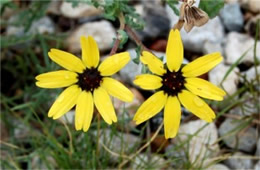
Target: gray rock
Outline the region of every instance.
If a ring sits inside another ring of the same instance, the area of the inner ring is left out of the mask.
[[[225,4],[224,8],[220,11],[220,16],[224,24],[225,28],[229,31],[241,31],[243,29],[243,25],[244,21],[242,12],[241,11],[239,3],[233,3],[231,4]]]
[[[232,94],[234,94],[237,90],[237,85],[239,81],[238,72],[239,74],[239,72],[238,68],[234,68],[230,73],[223,83],[223,87],[226,92],[231,95]],[[228,70],[229,70],[230,66],[227,66],[223,64],[220,64],[217,66],[209,72],[209,78],[210,82],[211,82],[216,85],[219,86],[225,75]]]
[[[222,164],[218,163],[220,164],[215,164],[207,168],[206,170],[229,170],[229,169],[226,165]]]
[[[225,0],[226,3],[235,3],[239,2],[239,0]]]
[[[46,33],[49,34],[54,33],[55,29],[54,24],[50,18],[46,16],[37,20],[33,22],[29,30],[26,33],[24,29],[25,29],[24,26],[15,26],[10,23],[14,22],[19,18],[16,16],[13,17],[12,16],[9,20],[10,25],[7,28],[7,35],[12,35],[21,36],[25,34],[29,35],[32,34],[42,34]]]
[[[131,61],[122,69],[120,70],[120,74],[123,81],[129,83],[129,84],[133,84],[133,81],[137,75],[141,74],[142,66],[141,62],[138,64],[134,63],[132,60],[136,58],[137,55],[135,49],[131,49],[127,51],[129,52],[131,57]]]
[[[219,17],[218,16],[208,21],[208,23],[203,26],[199,27],[194,27],[188,34],[183,28],[181,31],[182,40],[184,44],[185,49],[196,52],[202,52],[204,47],[205,42],[210,42],[216,44],[217,44],[221,43],[225,35],[224,30],[224,28],[221,22]],[[171,8],[168,6],[166,6],[166,11],[171,21],[171,27],[173,27],[177,22],[179,18],[179,17],[175,15]],[[195,7],[200,2],[198,1],[196,1]]]
[[[252,169],[253,167],[253,160],[251,159],[243,159],[238,157],[250,156],[248,155],[246,155],[240,152],[237,152],[228,159],[224,161],[231,169],[239,169],[237,170],[246,169]]]
[[[187,157],[185,153],[184,149],[178,149],[175,144],[171,144],[167,146],[165,150],[165,155],[168,159],[173,160],[175,161],[170,161],[170,165],[175,168],[178,168],[179,166],[180,165],[184,163],[182,162],[186,162],[190,160],[187,159]],[[179,159],[180,158],[182,159]]]
[[[165,10],[161,5],[157,5],[155,9],[154,7],[154,3],[151,3],[151,1],[146,1],[149,3],[144,3],[144,6],[141,10],[139,5],[138,9],[139,12],[143,12],[142,17],[143,18],[145,22],[145,26],[143,30],[139,31],[137,31],[137,33],[139,37],[142,41],[147,41],[160,37],[168,37],[168,35],[170,28],[170,21]]]
[[[257,23],[260,19],[260,14],[257,15],[251,18],[250,19],[246,24],[245,27],[246,32],[252,36],[254,38],[256,34],[257,28]],[[258,39],[260,39],[260,33],[258,36]]]
[[[231,148],[237,148],[242,151],[248,152],[252,152],[254,149],[256,144],[257,138],[257,130],[251,127],[244,130],[240,134],[239,132],[235,133],[229,134],[232,130],[234,130],[238,129],[239,126],[241,126],[241,121],[244,121],[242,120],[235,120],[228,118],[221,124],[221,125],[219,129],[219,133],[222,138],[223,136],[223,140],[226,145]],[[236,134],[240,136],[238,138],[236,135]]]
[[[60,10],[62,15],[69,18],[77,18],[88,17],[92,16],[101,15],[102,11],[101,9],[98,9],[93,6],[94,5],[89,5],[85,3],[79,3],[77,6],[73,7],[72,3],[64,1],[63,2],[61,5]]]
[[[123,81],[129,84],[133,84],[133,81],[137,75],[140,75],[142,70],[142,66],[141,61],[138,65],[133,62],[132,60],[136,58],[137,55],[135,49],[129,49],[128,52],[129,52],[131,57],[131,61],[122,69],[121,68],[120,73],[122,81]],[[166,63],[166,54],[162,52],[152,51],[153,54],[159,58],[163,57],[163,62]],[[185,58],[183,61],[183,64],[187,64],[188,62]]]
[[[32,129],[29,129],[31,128],[27,126],[22,122],[18,121],[15,123],[13,124],[16,124],[14,131],[14,137],[17,139],[28,138],[31,134],[32,136]]]
[[[188,33],[187,34],[183,28],[181,32],[182,39],[185,49],[196,52],[202,52],[204,48],[205,43],[210,42],[208,43],[217,44],[221,44],[225,35],[224,30],[224,28],[221,22],[219,17],[218,16],[214,18],[209,20],[209,22],[201,27],[195,27]],[[171,21],[171,27],[173,27],[177,22],[179,18],[172,10],[167,4],[166,7],[166,11]],[[198,6],[198,5],[200,1],[196,1],[196,4],[193,6]]]
[[[122,101],[116,98],[113,98],[113,102],[116,112],[118,120],[118,127],[120,127],[124,130],[128,132],[132,130],[137,126],[133,119],[134,116],[136,112],[136,109],[143,103],[144,99],[142,95],[137,89],[133,88],[129,88],[134,95],[134,98],[132,102],[128,103]]]
[[[24,27],[22,26],[18,26],[11,24],[13,23],[17,22],[15,21],[18,20],[18,16],[14,15],[13,16],[9,18],[8,23],[7,29],[6,32],[7,35],[11,35],[22,36],[24,33]]]
[[[59,15],[61,14],[60,9],[61,4],[64,2],[60,1],[51,1],[48,6],[47,11],[46,9],[46,13],[50,14]]]
[[[43,159],[42,160],[42,156],[36,155],[34,155],[32,159],[31,166],[32,169],[55,169],[55,166],[57,169],[57,164],[54,158],[53,157],[48,155],[49,156],[45,155],[47,156]]]
[[[134,160],[132,161],[131,166],[132,169],[165,169],[163,168],[167,167],[167,163],[165,159],[162,157],[158,155],[153,154],[148,156],[149,155],[142,154],[138,154],[140,155],[136,156]]]
[[[255,164],[254,169],[255,170],[259,170],[260,168],[260,160]]]
[[[74,124],[75,114],[75,110],[71,110],[65,114],[61,117],[58,119],[64,122],[65,123],[70,124]]]
[[[260,108],[259,104],[258,104],[260,100],[260,96],[255,96],[252,94],[248,92],[247,92],[242,96],[239,98],[241,99],[239,100],[244,101],[240,106],[238,106],[231,110],[230,111],[231,114],[236,114],[242,116],[251,116],[259,114],[258,111],[259,113]]]
[[[103,20],[103,21],[92,22],[86,23],[82,25],[71,34],[66,41],[69,51],[74,52],[79,52],[81,51],[80,38],[82,35],[87,36],[93,36],[97,43],[100,50],[100,51],[104,51],[108,50],[112,47],[113,39],[114,38],[116,37],[116,32],[112,25],[107,21]]]
[[[257,66],[256,69],[254,65],[253,67],[252,67],[248,70],[246,72],[242,72],[241,75],[244,76],[245,76],[246,80],[250,82],[254,82],[257,83],[256,80],[259,79],[260,79],[260,66]],[[242,77],[240,80],[243,81]]]
[[[206,42],[205,43],[203,47],[203,54],[206,54],[204,55],[209,54],[215,52],[221,52],[219,53],[223,54],[223,49],[221,43],[213,43],[208,41]]]
[[[260,11],[260,1],[256,0],[240,0],[240,4],[241,4],[243,8],[249,9],[251,11],[255,13],[259,13]]]
[[[129,52],[131,57],[131,61],[122,69],[120,70],[120,74],[123,81],[130,84],[133,84],[133,80],[134,80],[136,76],[141,74],[142,66],[141,61],[138,65],[133,62],[132,60],[136,58],[137,55],[135,49],[131,49],[127,51]],[[158,57],[166,56],[165,55],[165,53],[158,52],[154,52],[154,51],[152,52]]]
[[[35,34],[39,33],[40,34],[48,33],[49,34],[54,33],[55,29],[55,27],[53,21],[48,17],[46,16],[34,22],[33,23],[30,28],[29,33]]]
[[[99,141],[100,151],[104,153],[108,151],[105,148],[105,147],[112,151],[116,153],[123,153],[127,155],[128,154],[133,153],[132,151],[137,149],[138,147],[141,143],[142,139],[138,137],[131,134],[118,132],[113,132],[109,129],[105,129],[107,130],[101,130],[100,132]],[[110,158],[111,162],[117,162],[120,160],[114,155],[110,154],[111,156]],[[95,132],[93,133],[96,139],[97,134],[97,131],[93,131]]]
[[[220,17],[216,17],[212,19],[208,21],[208,23],[203,26],[198,28],[198,27],[193,28],[189,33],[186,33],[183,28],[181,31],[181,33],[183,42],[185,49],[196,52],[202,52],[203,50],[203,48],[206,42],[217,43],[215,44],[221,43],[224,37],[224,27],[223,27],[219,18]]]
[[[255,155],[260,157],[260,137],[257,142],[257,149]]]
[[[195,165],[196,166],[200,166],[204,167],[213,162],[209,159],[215,156],[219,150],[219,146],[217,142],[216,142],[218,138],[218,134],[217,129],[214,123],[210,123],[196,135],[194,136],[193,137],[185,147],[189,147],[188,148],[184,148],[184,150],[188,149],[189,157],[189,161]],[[205,121],[201,120],[195,120],[181,125],[179,130],[178,135],[179,138],[176,138],[176,144],[180,144],[187,140],[189,136],[189,135],[193,135],[201,128],[206,124],[207,124]]]
[[[226,60],[226,61],[228,64],[232,64],[236,62],[247,50],[249,50],[244,57],[240,62],[247,62],[254,63],[254,52],[253,48],[254,46],[254,42],[255,42],[253,38],[246,34],[243,34],[235,32],[232,32],[227,35],[225,50]],[[260,50],[257,50],[257,51],[256,55],[258,60],[260,60]],[[259,42],[258,40],[256,49],[260,49],[260,41]]]

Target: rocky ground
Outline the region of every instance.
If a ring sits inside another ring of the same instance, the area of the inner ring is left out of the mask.
[[[215,123],[208,124],[192,116],[187,110],[183,109],[182,121],[178,136],[174,139],[167,141],[162,136],[156,137],[152,144],[150,153],[143,152],[133,159],[129,167],[134,169],[148,167],[144,162],[153,162],[151,168],[179,168],[178,163],[186,161],[192,163],[194,167],[203,167],[209,169],[219,169],[223,170],[234,169],[260,169],[259,107],[260,99],[259,93],[260,65],[260,33],[258,34],[256,47],[255,48],[256,26],[260,18],[260,1],[254,0],[227,0],[226,4],[217,17],[213,18],[205,26],[193,28],[191,32],[187,34],[183,29],[181,33],[185,51],[185,63],[205,54],[217,51],[221,52],[224,58],[224,62],[202,77],[217,85],[221,84],[223,89],[228,93],[227,99],[222,104],[212,103],[213,108],[222,114]],[[103,11],[87,4],[81,4],[73,9],[71,3],[63,1],[54,1],[48,6],[46,15],[33,23],[27,33],[24,27],[8,24],[6,28],[1,29],[1,33],[6,36],[14,35],[19,36],[26,34],[30,35],[38,33],[43,34],[67,33],[63,42],[64,50],[80,55],[81,51],[79,37],[82,35],[95,37],[104,59],[108,54],[112,47],[113,40],[116,36],[116,32],[119,25],[117,21],[113,22],[106,20],[102,15]],[[134,102],[126,105],[115,99],[114,103],[117,111],[119,120],[130,120],[125,123],[119,123],[118,128],[122,131],[110,140],[109,150],[119,154],[123,149],[125,154],[131,154],[132,148],[139,148],[144,138],[137,136],[133,129],[141,129],[143,125],[137,127],[131,120],[137,108],[152,92],[143,91],[132,84],[135,76],[141,73],[142,66],[131,62],[116,75],[123,83],[130,87],[135,96]],[[138,36],[149,49],[153,50],[158,57],[165,56],[165,50],[169,31],[179,18],[174,13],[169,6],[156,1],[136,1],[132,3],[146,23],[144,30],[135,32]],[[163,119],[163,114],[161,113],[150,121],[147,135],[152,136]],[[28,137],[29,130],[21,124],[15,127],[14,134],[15,138],[19,139]],[[128,50],[132,59],[136,59],[135,43],[130,39],[122,50]],[[8,10],[1,16],[10,23],[16,19],[15,11]],[[106,143],[112,130],[102,130],[99,146]],[[73,125],[74,117],[74,110],[66,114],[66,122]],[[39,157],[35,157],[32,163],[33,168],[43,168],[46,166],[39,163]],[[118,157],[111,154],[110,162],[119,162]],[[19,49],[25,48],[26,44],[15,46]],[[97,132],[93,130],[90,134],[97,137]],[[108,152],[102,146],[100,152]],[[244,91],[242,87],[251,86]],[[51,162],[55,162],[54,158],[50,157]],[[256,49],[256,57],[254,57],[254,49]],[[2,56],[2,60],[9,56]],[[226,106],[231,107],[223,111]],[[168,161],[174,158],[176,161]],[[128,111],[127,115],[124,110]],[[194,137],[190,138],[196,133]]]

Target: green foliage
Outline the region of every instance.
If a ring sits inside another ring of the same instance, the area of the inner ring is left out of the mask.
[[[120,44],[119,48],[123,48],[123,46],[128,40],[128,34],[123,30],[119,30],[117,31],[119,35]]]
[[[15,21],[15,25],[20,26],[24,26],[24,31],[27,32],[30,28],[33,21],[37,20],[46,15],[45,14],[45,13],[50,1],[51,0],[46,0],[42,1],[33,1],[31,2],[29,7],[24,10],[23,10],[20,12],[19,12]]]
[[[201,0],[199,5],[199,9],[200,8],[208,14],[210,18],[213,18],[218,15],[219,12],[224,5],[224,0]]]
[[[2,15],[5,9],[6,8],[17,9],[17,6],[13,1],[9,0],[4,0],[0,1],[0,14]]]
[[[119,128],[120,123],[123,126],[133,122],[129,117],[123,120],[119,119],[117,124],[109,126],[101,119],[100,126],[97,123],[97,116],[93,116],[93,121],[88,132],[76,131],[74,125],[69,123],[63,124],[57,120],[51,120],[47,115],[50,106],[62,89],[54,90],[44,89],[36,87],[35,82],[35,76],[41,73],[60,69],[55,63],[50,61],[48,54],[49,48],[56,48],[66,50],[61,46],[66,36],[65,34],[56,33],[55,35],[24,35],[19,37],[15,36],[1,36],[1,60],[2,64],[1,71],[2,79],[0,100],[1,99],[1,143],[0,147],[1,151],[1,159],[0,161],[1,169],[117,169],[122,160],[127,160],[126,156],[130,156],[137,151],[139,147],[137,142],[133,145],[138,146],[131,148],[130,153],[125,153],[124,146],[125,139],[121,138],[117,138],[121,145],[118,145],[123,152],[114,153],[108,151],[104,147],[111,149],[113,139],[123,133],[127,134],[133,132],[138,136],[143,144],[147,142],[147,138],[143,138],[148,131],[147,124],[142,129],[134,128],[131,132],[125,128]],[[188,136],[186,140],[181,143],[177,144],[171,149],[172,153],[178,153],[168,157],[163,150],[163,141],[156,151],[152,151],[148,149],[141,154],[153,155],[155,154],[163,158],[167,158],[166,163],[157,169],[205,169],[189,161],[189,156],[190,148],[189,143],[193,138],[197,137],[199,132],[208,127],[209,124],[206,124],[193,134]],[[257,88],[254,88],[256,83],[252,81],[242,84],[236,93],[231,96],[227,96],[224,101],[211,103],[218,117],[222,121],[224,115],[231,109],[238,106],[242,108],[246,108],[245,104],[248,99],[253,99],[256,105],[259,109],[259,103],[257,93]],[[45,15],[46,7],[49,1],[31,1],[28,7],[19,12],[19,19],[15,21],[14,25],[25,25],[28,29],[33,21]],[[126,0],[122,1],[105,0],[104,3],[108,3],[108,12],[112,19],[116,19],[122,10],[126,19],[126,23],[132,28],[141,28],[134,19],[136,14],[128,4]],[[253,116],[241,117],[239,126],[228,132],[225,137],[231,135],[235,135],[239,136],[244,129],[252,126],[252,122]],[[157,168],[155,164],[160,161],[153,161],[142,159],[140,163],[139,169],[150,169]],[[104,140],[100,140],[95,134],[100,127],[100,131],[110,129],[112,133]],[[17,6],[10,0],[1,0],[1,14],[4,9],[3,6],[17,8]],[[120,37],[120,45],[123,45],[128,39],[127,33],[121,30],[118,33]],[[137,56],[133,61],[139,65],[142,46],[138,46],[136,49]],[[96,6],[107,6],[100,3],[102,1],[92,0],[90,3]],[[230,66],[224,78],[226,78],[232,69],[236,67],[239,61]],[[134,157],[124,168],[134,169],[131,166],[134,161]],[[250,93],[249,98],[240,98],[246,92]],[[76,6],[78,1],[71,0],[67,0]],[[143,67],[141,72],[148,73],[147,67]],[[8,83],[8,88],[2,89],[6,82]],[[111,162],[111,159],[116,159],[118,162]],[[256,59],[256,43],[254,53]],[[6,137],[2,137],[3,133],[7,133]],[[163,138],[163,134],[159,134],[159,138]],[[184,134],[178,134],[177,139]],[[104,146],[97,142],[98,141],[103,142]],[[91,1],[85,0],[83,2],[89,3]],[[227,150],[220,150],[220,154]],[[177,154],[185,152],[183,156]],[[237,148],[233,149],[228,150],[237,151]],[[205,155],[206,160],[209,155]],[[25,136],[17,137],[22,134]],[[220,137],[217,141],[221,141]],[[170,167],[174,165],[177,167]]]
[[[179,4],[179,1],[177,0],[166,0],[166,2],[171,8],[174,12],[175,14],[179,16],[180,13],[178,8],[175,6]]]
[[[112,20],[114,21],[120,14],[121,12],[124,15],[126,24],[135,29],[143,29],[144,25],[144,21],[143,20],[139,14],[135,12],[135,10],[133,7],[129,6],[129,0],[119,0],[121,1],[115,0],[105,0],[103,4],[101,1],[91,0],[92,5],[93,5],[96,7],[100,7],[104,9],[104,15],[107,19]]]
[[[2,36],[0,40],[1,46],[1,48],[5,48],[11,46],[22,43],[25,43],[31,41],[34,37],[34,35],[24,35],[19,37],[17,36]]]
[[[140,58],[142,50],[142,48],[143,47],[139,46],[135,49],[136,53],[136,58],[133,59],[133,61],[135,64],[139,64],[140,62]]]

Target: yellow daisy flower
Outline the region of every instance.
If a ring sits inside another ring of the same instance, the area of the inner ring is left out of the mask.
[[[215,113],[200,97],[221,101],[225,95],[224,91],[207,81],[197,77],[207,72],[221,62],[223,58],[222,58],[220,53],[212,53],[199,58],[181,68],[181,65],[183,61],[183,46],[180,34],[178,30],[171,30],[167,46],[166,53],[167,60],[166,64],[168,69],[164,69],[164,63],[152,54],[146,51],[143,52],[141,58],[141,62],[147,65],[150,71],[156,75],[146,74],[138,75],[134,81],[135,84],[146,90],[151,90],[160,89],[144,102],[137,111],[134,117],[136,124],[140,124],[154,116],[164,108],[164,122],[165,138],[171,138],[175,137],[178,131],[181,118],[181,104],[191,112],[201,119],[211,123],[215,117]]]
[[[94,107],[94,104],[106,123],[111,124],[113,122],[117,122],[117,117],[111,100],[109,94],[125,102],[131,102],[133,99],[133,95],[131,91],[118,81],[110,77],[124,67],[129,61],[130,57],[128,52],[124,52],[108,57],[99,65],[100,56],[97,44],[94,39],[90,36],[87,38],[83,36],[81,38],[82,56],[82,60],[72,54],[56,49],[51,49],[48,55],[52,60],[67,70],[62,70],[41,74],[36,77],[36,85],[43,88],[56,88],[67,87],[56,100],[51,107],[48,113],[48,117],[52,117],[54,119],[58,119],[71,109],[76,105],[75,125],[76,129],[86,131],[89,129],[92,120]]]

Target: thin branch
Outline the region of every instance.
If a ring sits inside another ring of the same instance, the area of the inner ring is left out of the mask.
[[[72,155],[74,151],[73,146],[73,142],[72,144],[73,140],[72,142],[72,136],[68,126],[67,125],[62,119],[58,120],[63,124],[69,136],[69,143],[70,153],[70,157]]]
[[[112,155],[118,157],[122,157],[128,159],[130,159],[128,156],[116,153],[117,152],[114,152],[107,147],[107,146],[102,143],[104,142],[100,142],[100,143],[104,149]]]
[[[148,51],[151,52],[141,41],[132,29],[127,25],[125,25],[125,29],[130,37],[134,40],[137,45],[141,46],[142,50]]]
[[[110,55],[112,55],[116,53],[120,44],[120,35],[121,34],[117,33],[117,37],[114,44],[113,48],[111,50]],[[121,13],[120,12],[119,18],[120,26],[119,30],[124,30],[125,28],[125,19],[123,14]]]

